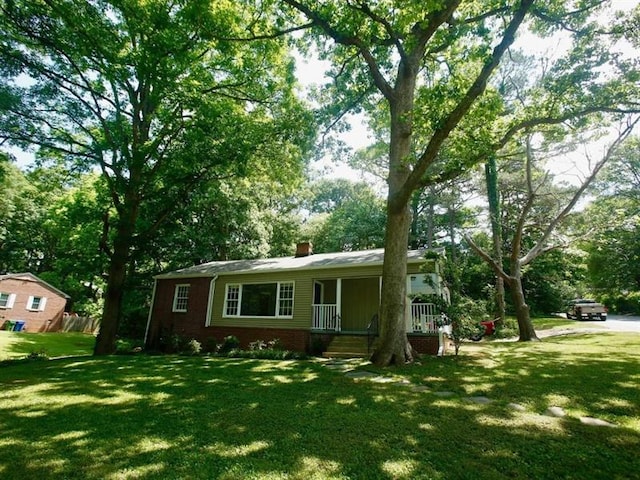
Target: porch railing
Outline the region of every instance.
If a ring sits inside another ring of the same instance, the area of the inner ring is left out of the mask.
[[[425,303],[411,303],[411,318],[410,331],[424,333],[438,333],[438,328],[442,323],[443,318],[436,308],[435,304]]]
[[[312,304],[313,312],[313,322],[312,327],[314,330],[318,330],[341,331],[341,319],[337,312],[337,304]]]

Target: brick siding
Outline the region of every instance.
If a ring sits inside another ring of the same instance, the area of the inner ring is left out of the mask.
[[[0,329],[8,321],[22,320],[26,322],[23,331],[32,332],[59,331],[62,325],[62,319],[67,300],[62,296],[36,281],[26,278],[5,278],[0,280],[0,292],[16,295],[12,308],[0,308]],[[32,311],[27,309],[30,296],[47,298],[44,311]]]

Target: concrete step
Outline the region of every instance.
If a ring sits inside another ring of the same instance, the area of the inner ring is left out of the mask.
[[[359,336],[339,335],[341,336],[336,336],[323,354],[324,357],[329,358],[339,358],[366,357],[373,349],[374,344],[369,349],[368,344],[369,339],[366,335]]]

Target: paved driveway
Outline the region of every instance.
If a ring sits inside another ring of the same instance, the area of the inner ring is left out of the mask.
[[[609,314],[606,322],[596,321],[575,321],[586,328],[598,328],[615,331],[624,332],[633,332],[640,333],[640,316],[615,315]]]

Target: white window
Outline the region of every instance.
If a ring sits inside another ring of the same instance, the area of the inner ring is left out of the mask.
[[[27,304],[27,310],[36,311],[44,311],[46,305],[46,301],[47,301],[46,297],[34,296],[29,296]]]
[[[11,294],[3,292],[0,292],[0,309],[9,309],[13,308],[16,296],[15,294]]]
[[[276,282],[272,283],[240,284],[227,284],[226,289],[224,312],[224,316],[253,317],[280,317],[291,318],[293,314],[294,288],[294,282]]]
[[[438,284],[436,274],[413,274],[407,276],[407,294],[437,294],[436,288]]]
[[[173,306],[173,312],[187,312],[190,284],[180,284],[175,287]]]

